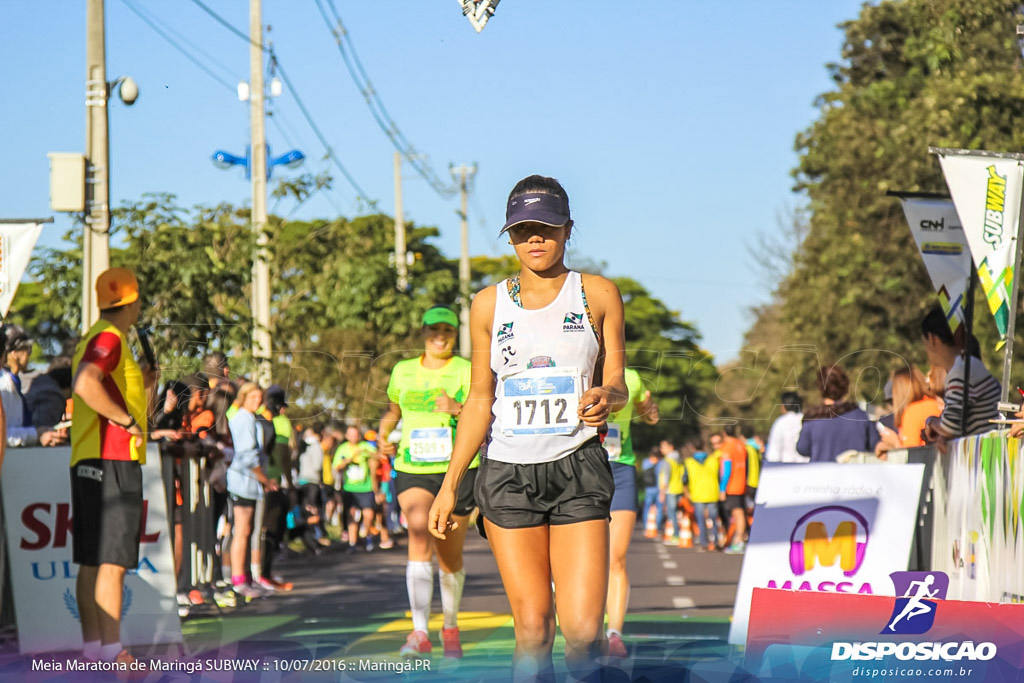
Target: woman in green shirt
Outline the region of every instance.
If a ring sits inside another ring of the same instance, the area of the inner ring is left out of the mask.
[[[443,540],[433,538],[427,530],[428,513],[447,471],[452,452],[456,422],[470,388],[470,362],[453,354],[459,322],[457,315],[446,306],[434,306],[422,316],[423,354],[416,358],[400,361],[393,369],[387,390],[389,405],[378,430],[381,453],[394,456],[398,501],[408,524],[407,586],[414,628],[400,651],[401,656],[412,657],[428,654],[432,649],[427,626],[433,591],[432,556],[435,550],[438,557],[444,625],[441,636],[445,657],[461,658],[462,653],[457,622],[457,616],[465,579],[462,553],[469,515],[476,506],[473,493],[478,457],[461,483],[454,514],[461,524]],[[400,418],[402,422],[402,438],[397,448],[387,440]]]

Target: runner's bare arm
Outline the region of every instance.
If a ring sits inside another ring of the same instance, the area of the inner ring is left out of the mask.
[[[477,294],[472,303],[470,315],[470,327],[472,346],[471,384],[469,394],[460,414],[452,458],[440,490],[431,508],[428,519],[428,531],[437,538],[444,538],[455,504],[457,491],[465,473],[484,440],[490,425],[495,388],[493,374],[490,367],[490,344],[496,293],[496,287],[488,287]]]
[[[382,417],[378,429],[378,447],[379,451],[388,455],[393,455],[396,449],[394,444],[389,442],[389,438],[402,415],[401,409],[396,403],[389,401],[387,409],[385,413]]]
[[[602,352],[598,360],[598,369],[603,384],[586,391],[580,401],[580,419],[589,426],[599,426],[605,422],[609,414],[621,410],[629,400],[624,378],[625,360],[624,311],[621,295],[616,285],[604,277],[593,275],[583,275],[584,288],[596,322],[600,329]]]

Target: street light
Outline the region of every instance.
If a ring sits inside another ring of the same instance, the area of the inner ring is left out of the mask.
[[[214,164],[220,168],[227,169],[233,166],[243,166],[245,170],[245,179],[251,179],[251,146],[246,146],[245,156],[238,156],[222,150],[215,151],[211,158]],[[271,178],[273,166],[283,166],[294,169],[302,165],[306,157],[300,150],[291,150],[277,157],[270,157],[270,148],[268,144],[267,149],[267,179]]]

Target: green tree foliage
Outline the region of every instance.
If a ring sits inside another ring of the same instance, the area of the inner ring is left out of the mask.
[[[928,146],[1014,151],[1024,148],[1024,133],[1017,124],[1024,114],[1024,78],[1015,27],[1022,22],[1020,3],[1003,0],[902,0],[865,4],[858,19],[843,24],[845,38],[840,62],[828,66],[836,88],[819,98],[820,116],[795,142],[801,160],[795,172],[796,188],[808,198],[808,233],[797,252],[792,270],[780,283],[774,305],[765,310],[751,333],[764,323],[777,331],[759,360],[774,367],[760,373],[763,381],[749,412],[760,416],[771,411],[779,389],[794,383],[810,395],[815,364],[839,360],[850,374],[860,399],[875,399],[878,386],[895,364],[926,362],[919,341],[919,321],[936,299],[897,200],[886,196],[888,190],[946,192],[940,166]],[[976,330],[992,369],[995,330],[981,298],[976,308]],[[783,363],[775,352],[784,345],[808,348],[790,353]],[[726,373],[721,384],[731,391],[742,372]]]

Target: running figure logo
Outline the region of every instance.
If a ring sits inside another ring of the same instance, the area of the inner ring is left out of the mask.
[[[886,634],[924,634],[933,627],[937,609],[937,601],[945,599],[948,589],[949,580],[947,575],[941,572],[913,572],[903,571],[890,574],[898,595],[888,624],[881,633]]]

